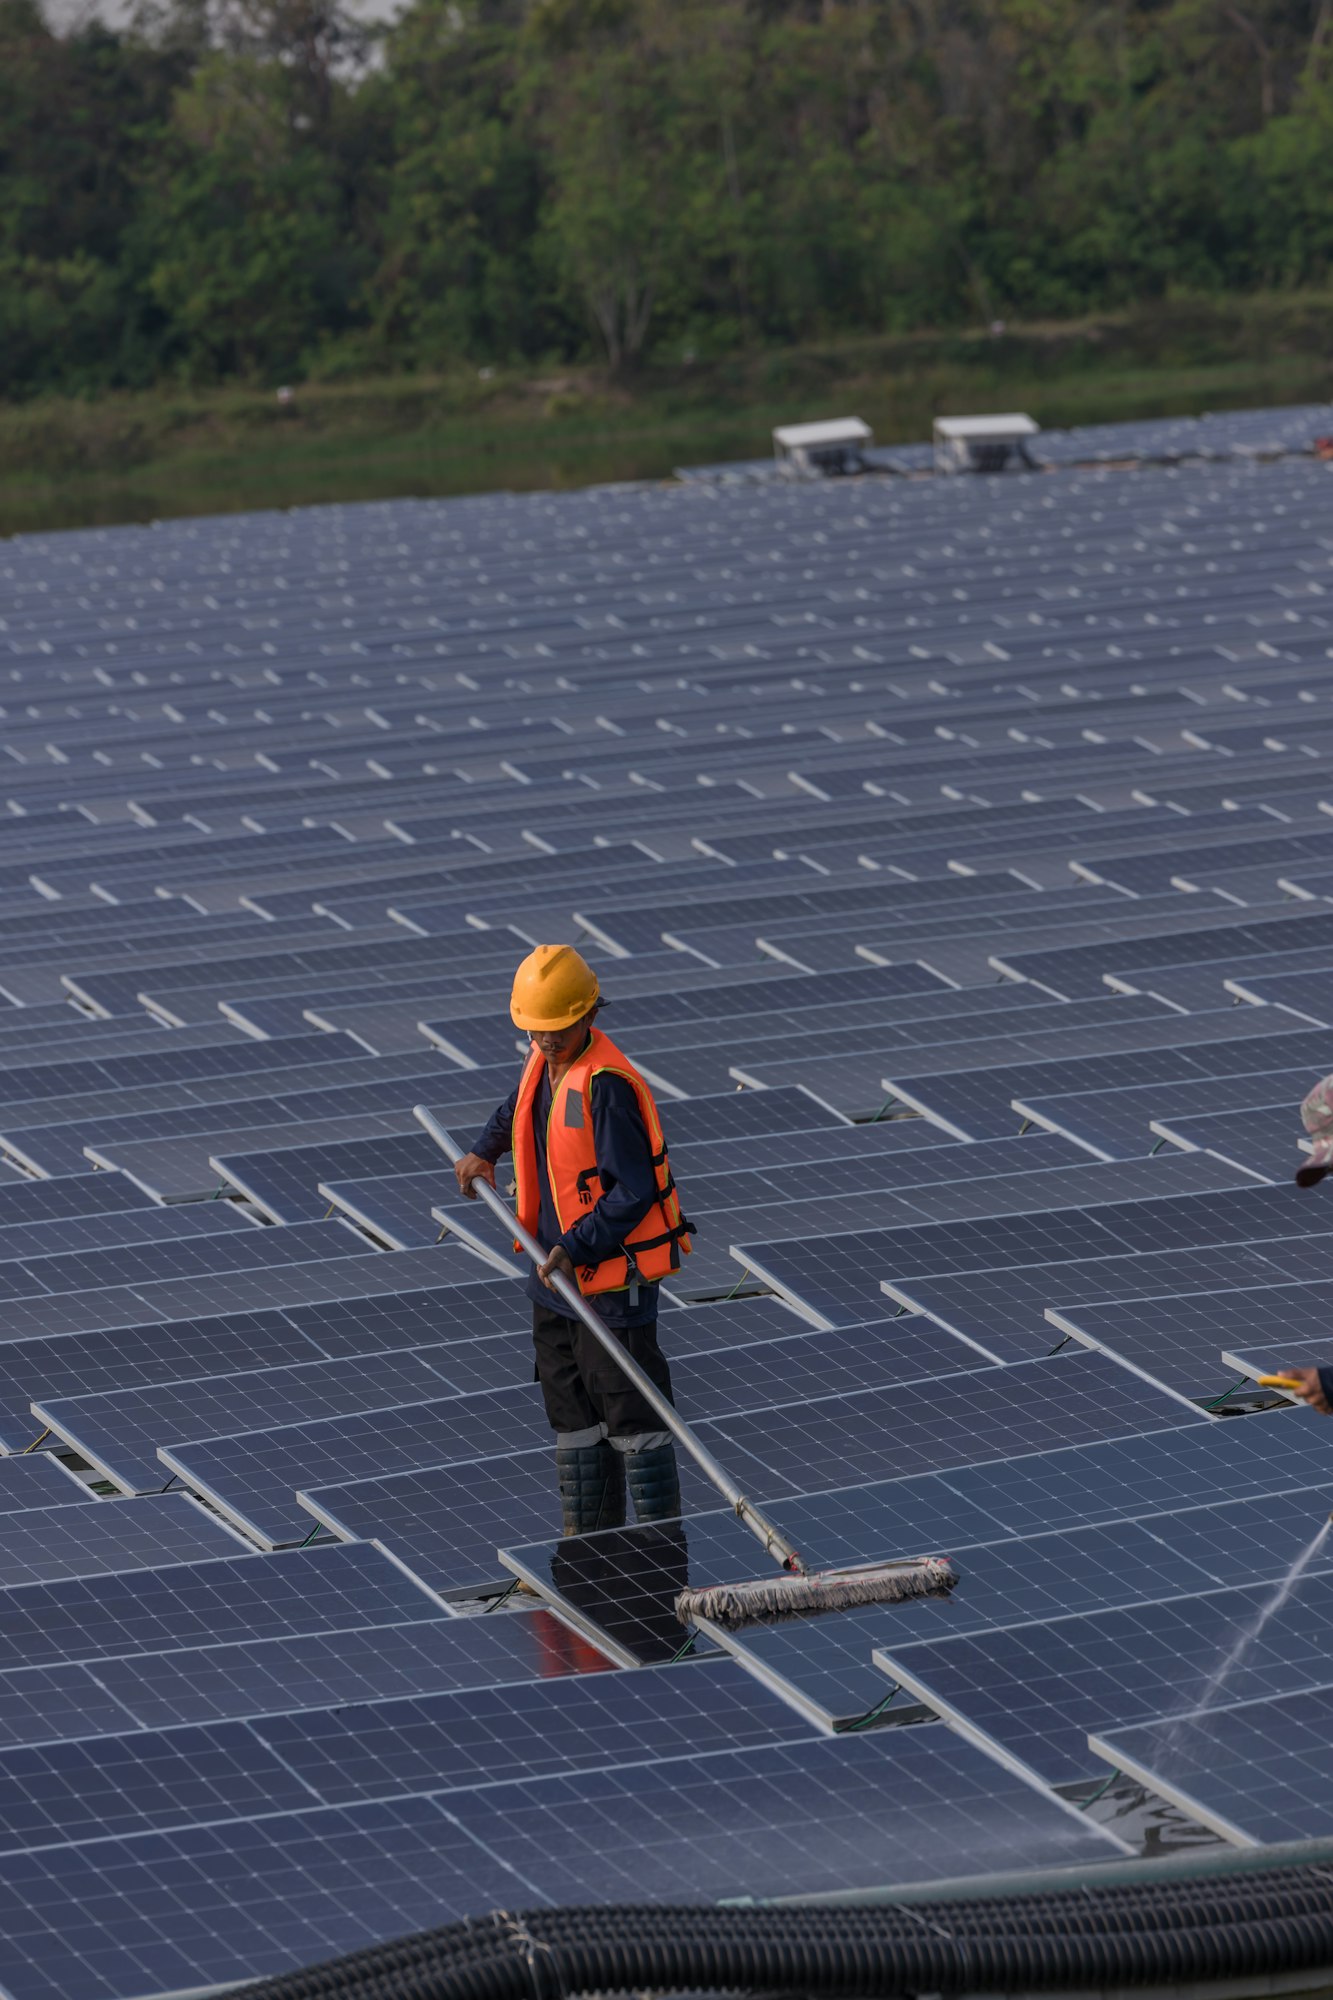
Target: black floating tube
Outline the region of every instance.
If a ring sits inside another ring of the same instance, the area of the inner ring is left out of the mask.
[[[246,2000],[562,2000],[568,1995],[643,1991],[865,1996],[1063,1991],[1159,1985],[1323,1971],[1333,1962],[1333,1865],[1312,1865],[1255,1873],[1096,1886],[984,1901],[735,1907],[613,1906],[492,1914],[409,1936],[236,1990]]]

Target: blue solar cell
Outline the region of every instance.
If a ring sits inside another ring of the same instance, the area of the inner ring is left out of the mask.
[[[1272,1699],[1217,1706],[1188,1717],[1127,1728],[1098,1729],[1091,1734],[1093,1749],[1227,1838],[1246,1846],[1326,1838],[1333,1823],[1333,1752],[1333,1687],[1302,1688],[1297,1701],[1283,1704],[1280,1727],[1275,1728]]]

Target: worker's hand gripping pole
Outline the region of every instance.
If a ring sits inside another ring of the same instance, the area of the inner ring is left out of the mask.
[[[805,1567],[794,1547],[746,1496],[678,1414],[671,1403],[628,1352],[568,1278],[557,1271],[548,1282],[571,1315],[578,1318],[592,1334],[740,1518],[784,1567],[801,1574]],[[470,1183],[476,1195],[494,1212],[515,1240],[538,1267],[546,1261],[546,1254],[494,1189],[478,1177]],[[416,1120],[454,1164],[464,1157],[464,1150],[426,1107],[413,1107]]]

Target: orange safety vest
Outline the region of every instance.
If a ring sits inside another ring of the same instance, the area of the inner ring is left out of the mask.
[[[654,1283],[680,1267],[680,1256],[691,1252],[690,1228],[680,1209],[657,1108],[648,1085],[608,1036],[594,1028],[587,1049],[576,1059],[553,1094],[545,1135],[547,1176],[562,1232],[567,1231],[598,1202],[603,1192],[596,1159],[591,1106],[591,1083],[603,1071],[623,1077],[634,1089],[651,1147],[658,1197],[648,1215],[628,1234],[623,1253],[577,1270],[579,1290],[587,1296],[627,1287],[633,1278]],[[540,1200],[533,1106],[546,1059],[533,1047],[525,1065],[513,1118],[512,1147],[516,1173],[516,1204],[519,1221],[530,1234],[537,1231]]]

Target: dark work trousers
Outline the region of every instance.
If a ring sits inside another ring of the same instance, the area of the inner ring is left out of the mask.
[[[604,1437],[620,1443],[622,1449],[646,1450],[667,1440],[660,1417],[629,1382],[581,1321],[544,1306],[533,1304],[533,1337],[536,1361],[535,1376],[542,1389],[547,1416],[560,1445],[592,1445]],[[640,1325],[610,1329],[657,1387],[671,1398],[670,1372],[657,1340],[656,1320]]]

